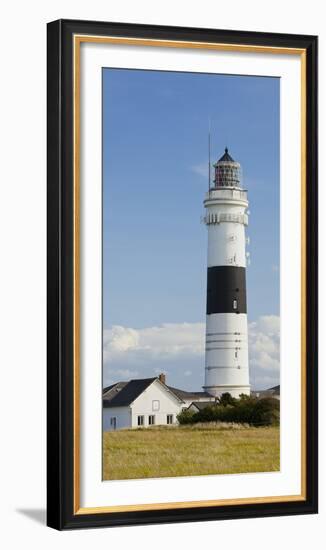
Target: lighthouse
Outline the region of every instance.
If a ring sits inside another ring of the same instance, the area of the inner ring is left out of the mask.
[[[211,185],[209,168],[209,188],[204,200],[205,212],[204,220],[208,230],[206,333],[205,360],[205,381],[204,390],[212,396],[217,397],[226,392],[237,398],[241,394],[250,395],[248,356],[248,340],[246,282],[246,269],[247,261],[245,228],[248,224],[248,208],[247,191],[241,188],[241,165],[231,157],[226,147],[224,155],[214,164],[214,180]]]

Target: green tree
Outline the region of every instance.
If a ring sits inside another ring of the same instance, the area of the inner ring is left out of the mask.
[[[253,398],[249,395],[243,393],[239,395],[239,400],[240,400],[244,401],[249,400]]]
[[[258,399],[252,414],[251,423],[255,425],[279,425],[280,419],[280,404],[279,400],[272,397]]]
[[[230,393],[228,392],[224,392],[218,399],[218,404],[223,406],[234,405],[235,405],[236,401],[236,399],[232,397]]]

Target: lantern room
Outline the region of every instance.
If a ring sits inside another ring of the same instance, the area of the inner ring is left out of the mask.
[[[223,156],[214,164],[215,176],[214,180],[215,188],[226,187],[238,188],[241,187],[241,168],[240,164],[233,159],[229,153],[227,148],[225,148],[225,152]]]

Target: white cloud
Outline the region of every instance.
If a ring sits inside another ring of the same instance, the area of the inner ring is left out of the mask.
[[[262,316],[256,321],[249,324],[249,359],[252,384],[256,387],[265,388],[279,383],[280,355],[280,318],[273,315],[271,316]]]
[[[111,350],[112,353],[124,352],[130,349],[134,349],[137,347],[139,340],[139,334],[135,329],[122,327],[123,326],[113,326],[112,329],[106,330],[104,332],[104,344],[108,344],[107,345],[107,351]],[[104,347],[104,352],[106,349],[106,347]]]
[[[205,335],[205,323],[167,323],[159,326],[148,327],[140,329],[119,326],[115,326],[104,330],[103,339],[104,377],[104,384],[109,385],[107,381],[113,379],[118,380],[136,377],[135,372],[139,378],[155,376],[162,372],[166,374],[171,384],[184,384],[185,376],[188,382],[188,389],[203,384],[203,374]],[[185,375],[185,371],[191,371],[192,375]],[[128,376],[128,371],[133,374]]]
[[[165,371],[171,384],[182,384],[186,377],[189,389],[200,389],[204,381],[205,323],[166,323],[159,326],[148,327],[139,329],[120,326],[115,326],[104,330],[103,340],[104,370],[105,381],[112,378],[123,380],[138,377],[150,377]],[[280,320],[278,316],[260,316],[257,321],[249,323],[249,355],[251,383],[253,387],[262,389],[279,383],[279,342]]]
[[[208,181],[208,163],[206,162],[207,163],[203,163],[191,166],[190,168],[192,172],[196,174],[206,178]]]
[[[118,369],[110,372],[116,376],[124,379],[131,379],[137,377],[139,374],[139,372],[134,370],[124,369]]]
[[[103,341],[104,345],[104,362],[110,362],[123,354],[126,356],[137,355],[141,355],[144,359],[148,359],[152,360],[158,357],[172,357],[192,355],[202,355],[204,352],[204,341],[205,325],[202,323],[185,323],[179,324],[167,323],[159,326],[137,329],[117,326],[104,330],[104,337]]]

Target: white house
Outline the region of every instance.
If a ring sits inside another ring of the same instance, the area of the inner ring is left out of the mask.
[[[191,392],[168,386],[164,374],[160,374],[158,377],[118,382],[103,389],[103,431],[111,431],[126,428],[148,427],[155,425],[173,425],[178,423],[177,416],[183,410],[198,412],[216,401],[215,397],[204,391],[200,392]],[[271,397],[280,398],[280,385],[263,391],[252,391],[251,396],[258,398]]]
[[[158,377],[152,378],[131,380],[128,382],[119,382],[108,387],[103,390],[103,431],[110,431],[125,428],[130,428],[145,427],[153,425],[172,425],[177,423],[177,415],[183,410],[187,409],[194,401],[201,402],[215,401],[215,398],[209,395],[205,392],[189,392],[168,386],[165,382],[165,375],[162,374]]]

